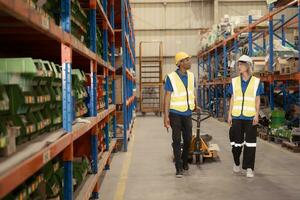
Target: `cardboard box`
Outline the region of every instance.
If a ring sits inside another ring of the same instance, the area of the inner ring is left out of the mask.
[[[265,61],[265,57],[252,57],[253,63],[253,72],[264,72],[266,68],[267,62]]]
[[[282,74],[289,74],[294,73],[298,71],[298,58],[294,58],[292,57],[290,58],[277,58],[276,63],[275,70],[273,71],[279,71],[281,75]]]
[[[123,124],[124,123],[123,118],[123,112],[121,111],[117,111],[116,114],[117,124]]]
[[[123,92],[122,87],[123,89],[122,84],[123,86],[122,81],[122,76],[120,75],[116,75],[115,86],[115,96],[116,104],[122,104],[123,100]]]

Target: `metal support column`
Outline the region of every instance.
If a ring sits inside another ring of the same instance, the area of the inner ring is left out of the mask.
[[[285,30],[284,24],[285,26],[285,15],[283,15],[285,14],[281,15],[281,25],[282,25],[281,29],[282,45],[285,46],[286,46],[286,37],[285,32],[284,28]]]
[[[300,0],[298,0],[298,58],[300,58]],[[300,72],[300,59],[298,59],[298,72]],[[300,83],[299,85],[299,92],[300,90]],[[300,94],[299,97],[300,98]],[[300,99],[299,100],[300,103]]]
[[[264,32],[263,34],[263,47],[265,54],[267,50],[266,43],[266,37]]]
[[[126,30],[125,19],[126,21],[125,12],[125,2],[123,1],[121,1],[121,20],[122,38],[122,51],[123,49],[122,56],[122,68],[123,86],[123,118],[124,124],[123,129],[124,133],[123,138],[124,147],[124,151],[127,152],[127,110],[126,102],[127,100],[127,96],[126,92],[127,84],[126,70],[127,64],[127,51],[125,39],[126,34]]]
[[[252,30],[249,30],[248,35],[248,44],[249,56],[252,57],[253,55],[253,39]],[[252,24],[252,17],[253,16],[249,15],[248,20],[249,20],[249,24]]]
[[[115,36],[114,34],[113,39],[111,46],[111,64],[115,69]],[[114,20],[115,22],[114,13],[114,1],[111,1],[110,10],[110,23],[114,31],[115,25]],[[116,103],[115,94],[115,75],[113,76],[112,85],[112,102],[115,106]],[[117,123],[116,119],[116,115],[114,115],[113,120],[113,138],[116,138],[116,127]]]
[[[214,69],[215,73],[214,78],[217,79],[218,77],[218,73],[219,61],[217,49],[215,49],[214,52],[214,59],[215,67],[214,65],[215,71]],[[219,109],[218,108],[219,104],[218,106],[219,101],[218,90],[218,85],[215,85],[214,88],[215,95],[214,93],[215,99],[215,105],[216,117],[218,117],[218,113]]]
[[[201,102],[201,98],[202,94],[201,96],[201,90],[199,82],[200,84],[200,70],[201,62],[199,57],[197,60],[198,61],[197,64],[198,80],[197,87],[197,103],[199,107],[202,107]]]
[[[273,17],[270,16],[269,21],[269,71],[272,72],[273,72],[274,54],[274,44],[273,46],[274,38],[273,21]],[[274,81],[273,79],[270,83],[269,92],[271,93],[269,94],[271,110],[274,110]],[[272,12],[273,8],[273,4],[270,4],[269,9],[270,12]]]
[[[93,60],[90,61],[91,68],[90,66],[91,76],[90,101],[90,110],[89,114],[92,118],[93,117],[97,116],[97,62]],[[96,0],[90,0],[89,18],[90,26],[89,33],[90,31],[90,48],[95,54],[97,50],[96,45]],[[97,129],[95,128],[91,130],[93,131],[93,132],[91,136],[91,165],[92,171],[95,175],[98,171],[98,142]]]
[[[68,133],[66,134],[71,134],[72,128],[72,120],[73,122],[72,111],[72,91],[72,49],[68,46],[64,44],[61,44],[62,66],[62,87],[63,95],[62,93],[63,105],[63,129]],[[63,192],[65,200],[73,200],[73,168],[72,157],[70,156],[64,159],[64,185]],[[70,33],[71,31],[71,20],[70,22],[71,14],[71,0],[61,0],[61,23],[63,31]],[[72,149],[72,147],[67,147]]]
[[[224,79],[228,78],[227,77],[227,52],[226,43],[224,43],[223,46],[223,61],[224,75]],[[225,121],[226,119],[226,84],[224,84],[223,87],[223,114]]]
[[[103,32],[103,60],[106,62],[108,62],[109,58],[108,60],[108,26],[109,25],[105,24]],[[105,75],[104,73],[105,79],[105,100],[105,109],[108,109],[109,107],[109,92],[108,88],[109,80],[109,73],[107,69],[105,69]],[[105,134],[105,138],[106,150],[110,149],[109,148],[109,121],[107,121],[107,122],[104,129]],[[102,0],[102,4],[103,8],[105,14],[107,14],[108,0]]]
[[[208,68],[207,66],[208,70],[208,78],[210,82],[212,78],[211,67],[211,56],[209,52],[208,55]],[[208,85],[208,109],[211,113],[212,112],[211,107],[212,103],[211,105],[211,85]]]

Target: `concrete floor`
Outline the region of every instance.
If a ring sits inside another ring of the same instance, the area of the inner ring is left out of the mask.
[[[251,179],[247,179],[244,175],[235,175],[232,171],[232,159],[228,136],[228,126],[214,119],[209,119],[201,124],[203,132],[213,136],[214,143],[218,144],[221,150],[220,154],[220,161],[214,162],[208,162],[201,166],[191,165],[189,173],[181,179],[175,178],[175,170],[172,162],[171,133],[167,133],[163,127],[162,118],[152,116],[146,117],[138,117],[135,123],[133,132],[134,136],[129,143],[129,150],[127,153],[119,152],[114,156],[110,170],[106,174],[100,190],[100,199],[105,200],[194,200],[249,200],[300,200],[300,154],[296,154],[284,149],[277,145],[266,142],[259,139],[258,142],[256,163],[255,178]]]

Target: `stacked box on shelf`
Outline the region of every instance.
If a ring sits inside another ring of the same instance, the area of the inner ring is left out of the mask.
[[[79,40],[84,43],[88,46],[89,42],[89,33],[88,29],[89,25],[88,16],[86,12],[82,9],[78,0],[71,0],[71,33]],[[60,21],[61,15],[60,17],[61,9],[61,2],[60,0],[56,0],[46,1],[42,4],[37,1],[39,0],[31,0],[29,1],[31,5],[31,6],[37,9],[41,9],[53,19],[57,25],[60,25]]]
[[[105,145],[104,134],[104,129],[103,131],[100,127],[98,130],[98,142],[99,140],[98,147],[98,152],[104,151],[106,147]]]
[[[99,75],[97,75],[97,111],[100,112],[104,110],[105,109],[104,92],[104,83],[103,76]],[[86,86],[88,93],[89,94],[90,94],[91,83],[91,79],[90,74],[86,74],[87,79]],[[87,105],[89,105],[89,100],[90,96],[88,95],[88,98],[86,100]],[[87,107],[90,108],[90,106]]]
[[[41,11],[42,10],[54,20],[57,25],[61,24],[60,23],[61,4],[61,0],[56,0],[46,1],[42,2],[41,0],[39,3],[38,1],[40,0],[28,0],[28,2],[31,6],[33,8],[37,9]],[[41,5],[41,2],[43,3]]]
[[[44,167],[37,172],[3,199],[6,200],[14,200],[37,199],[63,199],[63,191],[64,169],[60,157],[57,157],[46,163]],[[87,157],[75,157],[73,163],[73,190],[75,191],[80,185],[86,177],[91,171],[90,166],[90,162]]]
[[[109,127],[109,137],[112,138],[113,136],[114,131],[113,130],[113,117],[115,116],[111,115],[109,117],[109,123],[108,121]]]
[[[110,104],[114,103],[112,101],[112,97],[113,91],[112,82],[113,80],[111,76],[109,77],[108,86],[108,93],[109,97],[108,95],[109,100],[109,104]]]
[[[48,82],[51,96],[51,102],[47,107],[51,113],[51,120],[52,122],[51,131],[57,129],[61,127],[62,121],[62,69],[60,65],[52,63],[50,63],[50,67],[52,67],[53,71],[53,75],[51,80]]]
[[[89,35],[88,28],[88,17],[84,10],[82,9],[78,0],[72,0],[71,3],[71,32],[77,39],[86,44],[88,44],[88,33]]]
[[[73,94],[74,114],[74,118],[80,117],[85,115],[88,111],[87,107],[85,103],[86,99],[88,95],[85,87],[86,81],[86,77],[83,71],[82,71],[78,69],[73,69],[72,72],[72,90]]]
[[[85,179],[88,174],[91,173],[90,164],[90,162],[86,156],[82,156],[84,157],[77,157],[73,159],[73,191],[76,191],[77,189]],[[63,190],[63,185],[62,185],[64,177],[64,168],[62,167],[61,166],[55,175],[56,176],[54,180],[52,181],[54,181],[56,189],[54,191],[52,188],[48,188],[50,194],[52,193],[56,195],[56,197],[60,197],[57,199],[64,199],[63,193],[62,188]],[[59,187],[56,181],[57,180],[61,182]],[[59,190],[59,195],[57,195],[57,193]]]
[[[0,85],[0,116],[2,116],[9,113],[9,100],[5,87],[2,85]],[[2,120],[0,122],[0,149],[1,149],[5,148],[8,144],[8,136],[6,127]]]
[[[25,140],[30,139],[33,134],[44,132],[51,124],[51,118],[49,113],[45,109],[46,105],[50,102],[50,93],[46,83],[51,77],[51,69],[46,69],[45,65],[43,65],[41,60],[34,60],[31,58],[10,58],[6,59],[0,59],[0,69],[1,83],[5,89],[7,95],[9,99],[9,113],[0,116],[2,122],[7,130],[10,127],[20,127],[20,133],[16,135],[17,143],[21,143]]]
[[[103,54],[103,45],[102,34],[98,26],[96,29],[96,39],[97,37],[96,44],[97,54],[100,56],[104,55]]]
[[[57,157],[51,161],[47,163],[44,167],[29,178],[22,184],[4,198],[4,200],[15,200],[38,199],[51,199],[58,198],[62,196],[62,185],[63,179],[60,179],[60,174],[63,170],[62,165],[60,159]]]

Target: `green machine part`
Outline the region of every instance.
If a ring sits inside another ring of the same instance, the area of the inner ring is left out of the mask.
[[[75,181],[74,186],[74,190],[76,190],[76,189],[82,182],[90,171],[90,165],[89,161],[87,157],[81,157],[83,158],[78,158],[74,160],[73,165],[73,176]]]
[[[62,119],[61,104],[57,101],[61,102],[61,70],[59,66],[44,60],[28,58],[2,58],[0,61],[0,71],[1,85],[0,89],[6,92],[1,92],[1,99],[5,99],[5,93],[9,100],[9,116],[5,117],[6,123],[12,126],[20,126],[21,134],[17,138],[17,145],[31,138],[32,135],[40,134],[50,130],[55,124],[58,128],[61,124]]]
[[[71,3],[71,32],[76,38],[82,42],[87,46],[89,45],[89,23],[88,16],[84,10],[82,8],[78,0],[72,0]]]
[[[75,109],[76,117],[80,117],[84,115],[88,112],[87,105],[86,107],[85,100],[87,96],[88,96],[86,88],[85,89],[86,77],[82,70],[77,69],[73,69],[75,70],[72,70],[72,85],[75,104]]]
[[[285,112],[281,110],[277,109],[273,111],[272,110],[271,117],[271,123],[270,127],[273,128],[278,128],[284,125],[285,123]]]
[[[0,85],[0,115],[7,114],[9,113],[9,100],[5,87],[2,85]]]
[[[7,129],[5,125],[4,120],[1,120],[1,117],[0,120],[0,149],[6,147],[7,145],[8,140],[7,135]]]

